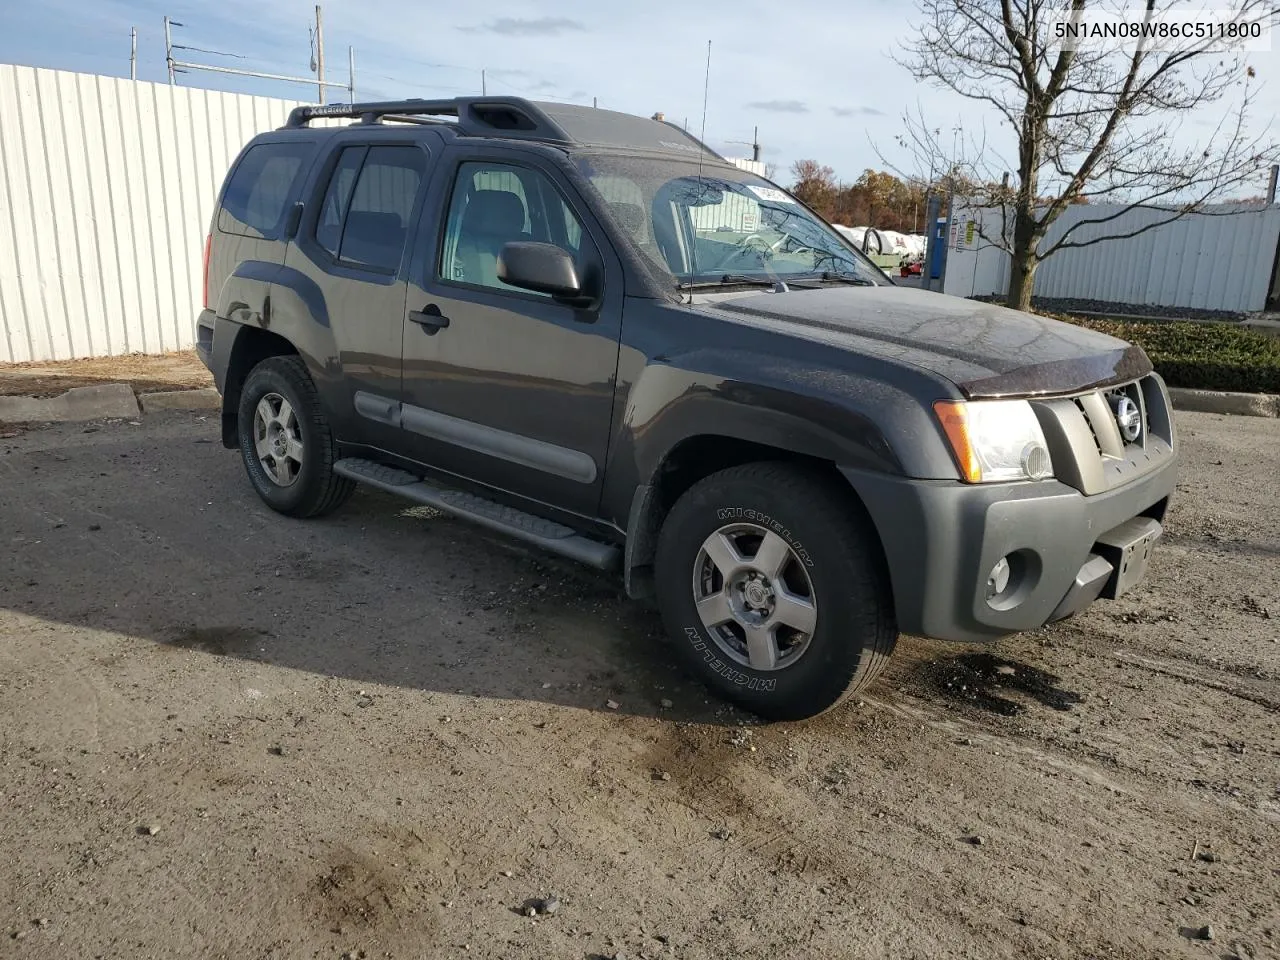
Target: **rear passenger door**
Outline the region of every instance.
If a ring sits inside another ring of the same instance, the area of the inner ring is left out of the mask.
[[[394,451],[400,444],[389,404],[398,404],[406,285],[403,266],[430,168],[430,145],[418,141],[344,140],[331,153],[317,175],[286,266],[297,288],[296,294],[318,323],[329,326],[335,351],[323,368],[321,391],[328,399],[339,437],[359,437],[370,445]]]

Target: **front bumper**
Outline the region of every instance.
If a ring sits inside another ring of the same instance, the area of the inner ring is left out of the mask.
[[[899,628],[908,633],[957,641],[981,641],[1039,627],[1085,609],[1097,596],[1121,593],[1141,579],[1176,481],[1175,462],[1172,457],[1165,465],[1124,486],[1088,497],[1056,480],[1006,484],[970,485],[955,481],[915,480],[842,468],[842,472],[861,498],[877,528],[888,563]],[[988,575],[1002,557],[1013,557],[1010,591],[989,603]]]

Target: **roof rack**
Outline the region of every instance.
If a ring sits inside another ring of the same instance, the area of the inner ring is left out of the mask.
[[[314,119],[351,118],[362,124],[378,124],[388,120],[412,124],[447,124],[463,136],[519,139],[583,147],[618,148],[683,158],[700,157],[706,160],[725,162],[721,156],[684,129],[670,122],[591,107],[562,103],[535,103],[519,97],[482,96],[432,100],[421,99],[298,107],[290,112],[286,128],[304,128]]]
[[[286,124],[287,129],[305,127],[314,119],[353,118],[362,123],[380,123],[385,119],[413,123],[453,123],[461,133],[473,135],[490,135],[497,133],[509,137],[566,142],[574,142],[564,129],[536,105],[522,98],[502,97],[461,97],[441,100],[410,99],[406,100],[296,107],[291,111]]]

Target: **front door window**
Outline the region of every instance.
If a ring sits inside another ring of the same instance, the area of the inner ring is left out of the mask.
[[[503,246],[508,242],[533,241],[553,244],[580,258],[583,233],[580,221],[550,179],[536,170],[514,165],[484,162],[470,162],[460,165],[451,199],[439,272],[440,280],[495,289],[527,296],[548,296],[510,287],[498,278],[497,263]]]

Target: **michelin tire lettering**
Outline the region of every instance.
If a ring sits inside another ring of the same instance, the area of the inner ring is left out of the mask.
[[[805,548],[782,523],[773,519],[770,515],[751,508],[730,507],[717,509],[717,518],[722,521],[731,520],[746,520],[761,525],[782,537],[807,567],[814,567],[814,561]]]
[[[742,672],[723,662],[706,642],[697,628],[691,626],[685,628],[685,632],[694,649],[701,653],[704,659],[714,672],[739,686],[763,692],[772,692],[776,687],[776,679],[761,679]]]

